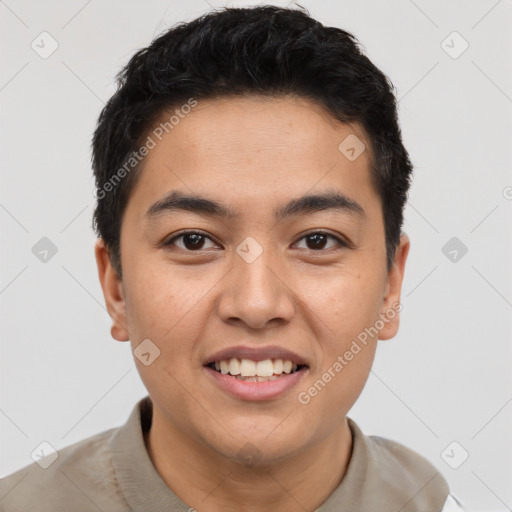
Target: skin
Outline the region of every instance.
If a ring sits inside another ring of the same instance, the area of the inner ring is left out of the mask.
[[[278,98],[258,98],[203,100],[148,154],[123,216],[121,229],[122,281],[116,276],[103,241],[98,239],[95,248],[99,277],[112,323],[111,334],[117,341],[130,341],[133,350],[147,337],[162,351],[149,367],[134,359],[154,406],[152,427],[145,441],[151,460],[164,481],[184,502],[200,511],[313,511],[325,501],[342,480],[351,456],[352,437],[345,417],[363,389],[371,369],[378,339],[391,339],[400,325],[398,312],[367,344],[306,406],[299,402],[298,393],[311,387],[364,330],[399,303],[404,269],[409,247],[407,235],[402,235],[391,270],[386,267],[384,224],[380,199],[370,180],[371,147],[360,126],[339,123],[313,101],[287,96]],[[277,344],[305,357],[310,367],[296,387],[276,399],[254,402],[232,397],[210,382],[201,362],[215,351],[239,344],[258,346]],[[221,219],[183,211],[164,214],[150,223],[144,217],[150,206],[172,190],[197,193],[224,203],[240,214],[236,219]],[[365,216],[336,211],[323,211],[290,217],[276,224],[272,214],[274,208],[307,193],[336,189],[361,205]],[[337,147],[351,133],[366,144],[366,149],[355,161],[349,161]],[[247,263],[235,250],[247,236],[253,237],[264,251],[253,263]],[[182,230],[201,230],[206,236],[201,250],[194,249],[189,237],[181,238],[166,248],[163,243]],[[319,250],[306,236],[322,230],[351,243],[347,248],[329,237]],[[256,466],[244,465],[237,453],[250,441],[260,457]]]

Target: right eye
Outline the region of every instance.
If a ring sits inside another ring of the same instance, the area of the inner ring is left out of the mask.
[[[183,232],[173,237],[167,241],[162,245],[167,246],[176,246],[183,250],[192,252],[202,250],[204,249],[204,240],[211,240],[209,237],[202,233],[197,231],[186,231],[188,232]],[[182,239],[183,239],[182,246],[175,243],[176,241]]]

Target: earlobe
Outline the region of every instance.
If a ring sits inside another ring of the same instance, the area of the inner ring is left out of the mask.
[[[112,320],[111,333],[112,337],[118,341],[129,341],[129,334],[126,325],[126,307],[122,282],[112,265],[108,251],[103,239],[98,238],[95,244],[95,254],[99,278],[103,293],[107,310]]]
[[[384,325],[379,334],[379,339],[384,340],[391,339],[397,334],[399,326],[399,313],[402,308],[400,301],[402,284],[403,280],[406,262],[410,247],[410,241],[406,233],[401,233],[400,242],[395,251],[395,256],[393,264],[388,273],[387,285],[381,313],[381,319]]]

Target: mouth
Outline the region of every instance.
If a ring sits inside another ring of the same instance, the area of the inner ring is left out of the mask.
[[[220,351],[203,361],[203,366],[206,372],[207,376],[216,387],[239,399],[246,400],[264,400],[275,399],[282,396],[298,384],[308,372],[309,366],[305,359],[292,352],[277,346],[260,347],[256,348],[244,346],[230,348]]]
[[[268,359],[257,361],[245,358],[241,359],[234,357],[228,359],[223,359],[212,362],[206,365],[208,367],[220,374],[227,375],[246,382],[266,382],[280,379],[288,375],[293,374],[307,368],[307,365],[294,363],[289,359]]]

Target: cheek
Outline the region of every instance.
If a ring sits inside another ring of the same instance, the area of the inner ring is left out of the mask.
[[[312,371],[308,389],[301,389],[306,393],[305,401],[314,400],[313,409],[317,408],[319,414],[324,413],[333,405],[338,410],[348,411],[352,406],[364,387],[374,359],[377,342],[376,332],[372,328],[379,317],[382,298],[379,292],[381,285],[379,279],[364,279],[361,274],[355,273],[350,276],[346,275],[337,280],[331,280],[330,286],[311,298],[311,305],[323,321],[319,323],[321,331],[317,333],[318,364]]]
[[[169,266],[147,265],[141,265],[127,277],[127,298],[128,296],[126,312],[131,329],[130,333],[139,338],[154,338],[156,342],[163,343],[170,338],[182,338],[176,335],[185,326],[190,329],[191,318],[200,310],[201,298],[204,294],[204,290],[208,288],[204,281],[202,285],[185,279],[175,272],[171,272]],[[192,327],[197,323],[192,322]]]
[[[185,389],[190,389],[190,383],[196,378],[194,372],[200,369],[193,365],[195,341],[201,339],[201,329],[207,314],[205,307],[207,300],[201,300],[208,288],[204,285],[197,284],[170,273],[168,269],[161,268],[158,272],[145,267],[130,275],[129,298],[127,302],[127,316],[129,320],[132,349],[136,351],[138,345],[144,340],[149,339],[156,347],[157,356],[148,366],[135,354],[135,362],[141,378],[147,390],[156,402],[168,406],[163,408],[168,410],[171,404],[178,404],[181,411],[187,410],[193,406]],[[151,268],[156,269],[157,264]]]
[[[375,322],[378,317],[383,301],[383,285],[377,276],[355,271],[341,272],[335,277],[331,274],[322,286],[316,286],[302,287],[304,300],[310,310],[314,311],[317,317],[325,327],[331,338],[335,338],[335,345],[339,349],[339,343],[345,341],[352,336],[356,336],[362,330]]]
[[[331,411],[337,411],[341,414],[346,414],[354,404],[364,388],[374,360],[378,337],[370,330],[378,318],[382,301],[379,292],[378,280],[364,282],[356,275],[332,282],[327,290],[310,297],[310,305],[320,317],[322,321],[317,324],[323,326],[317,334],[318,364],[311,368],[311,376],[298,391],[297,400],[308,414],[303,417],[306,423],[310,422],[313,429],[317,417],[331,418],[322,425],[326,433],[337,424],[341,416],[333,415]]]

